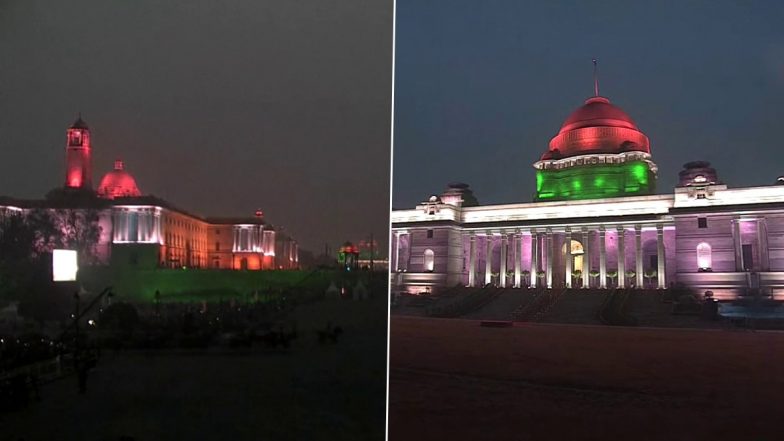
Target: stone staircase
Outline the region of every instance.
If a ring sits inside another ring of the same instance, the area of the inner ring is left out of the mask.
[[[437,303],[428,308],[426,314],[431,317],[448,318],[452,318],[464,316],[483,307],[497,298],[505,289],[488,286],[481,288],[461,288],[456,290],[456,294]]]
[[[604,289],[564,289],[557,295],[548,308],[544,308],[537,313],[534,317],[534,321],[545,323],[584,324],[601,324],[599,317],[599,312],[602,308],[610,295],[611,291]]]
[[[509,321],[514,320],[514,314],[532,302],[535,296],[535,290],[507,288],[502,290],[494,299],[482,307],[463,316],[465,318],[483,320],[492,320]]]
[[[513,313],[513,320],[522,322],[537,321],[548,312],[557,301],[564,290],[539,288],[534,291],[533,297],[529,303],[523,305]]]

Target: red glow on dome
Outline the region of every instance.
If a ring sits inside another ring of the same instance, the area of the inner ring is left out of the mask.
[[[621,127],[638,130],[638,128],[632,119],[620,108],[610,103],[609,99],[597,95],[586,100],[584,105],[575,110],[565,121],[560,129],[559,134],[568,131],[580,128],[601,126],[606,127]]]
[[[102,179],[98,189],[99,196],[110,199],[121,197],[130,197],[141,196],[141,193],[137,186],[136,182],[132,175],[124,170],[124,165],[121,160],[117,160],[113,171],[108,172]]]
[[[613,104],[605,97],[596,96],[588,99],[585,104],[577,109],[566,119],[558,133],[550,142],[549,149],[540,159],[544,160],[557,159],[593,153],[608,153],[612,154],[633,151],[639,151],[650,153],[649,139],[640,131],[632,119],[621,109]]]

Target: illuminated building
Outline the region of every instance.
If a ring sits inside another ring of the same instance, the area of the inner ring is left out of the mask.
[[[341,267],[346,271],[354,271],[358,269],[359,265],[359,250],[353,243],[349,242],[345,242],[341,247],[338,254],[338,261]]]
[[[66,144],[66,174],[64,187],[68,188],[81,189],[92,189],[92,153],[89,128],[79,115],[79,117],[66,132],[67,141]]]
[[[299,267],[297,242],[281,229],[265,221],[261,210],[246,218],[211,218],[199,216],[180,209],[157,197],[143,194],[121,160],[115,162],[114,169],[103,176],[96,192],[92,186],[92,174],[90,130],[86,123],[80,118],[67,130],[65,184],[62,189],[54,189],[44,200],[22,200],[0,197],[0,212],[22,212],[33,209],[46,209],[56,213],[95,213],[100,231],[99,240],[95,247],[96,264],[143,269],[162,268],[203,268],[249,270],[295,269]]]
[[[660,288],[682,285],[701,291],[712,290],[718,299],[727,299],[754,291],[784,298],[784,184],[734,189],[720,182],[716,172],[706,161],[685,163],[678,186],[666,194],[655,194],[657,167],[653,161],[649,139],[625,112],[600,95],[593,96],[567,118],[541,158],[534,163],[536,190],[533,202],[498,205],[480,205],[467,184],[451,184],[441,195],[434,195],[412,209],[392,211],[391,279],[397,290],[414,293],[435,292],[446,287],[496,285],[502,287],[593,288],[633,287]]]

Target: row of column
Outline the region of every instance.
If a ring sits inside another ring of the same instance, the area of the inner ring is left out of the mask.
[[[538,232],[536,228],[530,230],[531,239],[530,252],[530,269],[529,286],[533,288],[537,286],[537,273],[540,267],[539,257],[543,253],[544,260],[542,267],[545,273],[544,283],[547,288],[552,288],[553,278],[554,235],[551,228],[546,228],[544,232]],[[507,265],[509,249],[509,238],[512,237],[512,250],[514,266],[514,274],[513,287],[522,287],[522,233],[517,232],[512,234],[504,234],[500,236],[501,243],[499,277],[499,285],[507,288]],[[663,225],[657,225],[657,287],[666,288],[665,255]],[[635,286],[643,287],[642,228],[638,224],[634,228],[635,272]],[[599,240],[599,288],[606,288],[607,272],[606,239],[606,229],[601,225],[598,230]],[[477,267],[477,236],[472,233],[469,237],[468,286],[478,286]],[[626,286],[625,249],[625,227],[618,227],[618,286]],[[572,287],[572,259],[571,252],[572,228],[565,228],[565,243],[567,247],[564,272],[567,289]],[[484,284],[492,283],[492,241],[486,240],[484,279]],[[583,240],[583,248],[587,266],[584,270],[585,274],[582,278],[582,287],[589,288],[590,253],[590,240]],[[589,230],[585,227],[580,229],[583,238],[588,238]],[[546,253],[539,252],[540,246],[545,246]]]

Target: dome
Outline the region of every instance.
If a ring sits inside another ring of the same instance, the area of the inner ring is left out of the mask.
[[[599,96],[595,96],[586,100],[584,104],[573,112],[569,116],[562,125],[558,133],[550,142],[548,151],[540,158],[544,160],[554,160],[588,154],[615,154],[633,151],[650,153],[649,139],[638,128],[628,114],[618,107],[610,103],[609,99]]]
[[[98,190],[99,196],[110,199],[122,197],[130,197],[141,196],[141,193],[137,186],[136,182],[132,175],[125,171],[123,161],[116,160],[114,170],[105,174],[100,183]]]
[[[572,130],[587,127],[621,127],[638,130],[638,128],[632,119],[620,108],[610,103],[609,99],[597,95],[586,100],[584,105],[575,110],[565,121],[561,127],[559,134]]]

